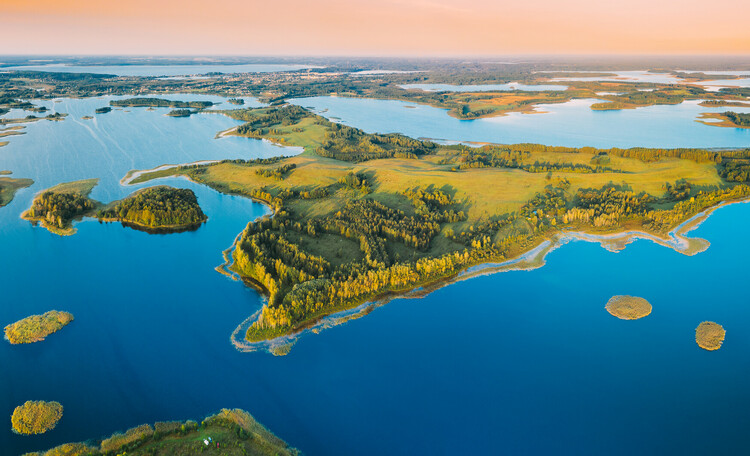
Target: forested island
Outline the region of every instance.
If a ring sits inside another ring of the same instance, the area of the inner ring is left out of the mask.
[[[24,344],[42,341],[48,336],[60,330],[74,320],[73,315],[67,312],[53,310],[40,315],[32,315],[7,326],[4,329],[6,339],[12,344]]]
[[[208,101],[179,101],[156,98],[130,98],[126,99],[109,101],[111,106],[120,107],[161,107],[185,109],[189,108],[196,109],[204,109],[213,106],[215,103]]]
[[[23,218],[34,223],[40,223],[51,232],[62,235],[70,235],[74,233],[73,221],[78,220],[95,212],[100,203],[90,199],[88,195],[98,183],[98,179],[89,179],[57,185],[39,194],[34,200],[30,209],[23,214]]]
[[[167,116],[174,117],[188,117],[196,112],[192,110],[188,109],[175,109],[177,110],[173,110],[166,114]]]
[[[183,175],[223,192],[244,195],[272,206],[274,215],[249,223],[233,250],[230,269],[267,296],[268,301],[244,335],[248,341],[257,342],[293,334],[329,315],[418,287],[449,280],[471,266],[509,260],[565,232],[614,233],[637,230],[663,239],[675,226],[704,210],[723,202],[750,197],[750,188],[738,174],[736,181],[721,178],[734,162],[750,159],[750,150],[724,152],[698,149],[607,149],[554,147],[531,144],[468,146],[446,146],[396,135],[368,134],[358,129],[336,124],[299,107],[289,105],[225,112],[245,122],[232,133],[306,148],[303,154],[270,162],[227,160],[220,163],[173,168],[139,176],[140,181],[171,175]]]
[[[238,409],[223,409],[218,413],[206,418],[199,423],[191,420],[181,421],[157,422],[153,426],[145,424],[111,436],[95,443],[72,443],[64,444],[44,452],[28,453],[24,456],[84,456],[125,455],[133,456],[170,455],[175,456],[201,454],[205,452],[231,456],[299,456],[299,451],[277,437],[245,411]]]
[[[96,114],[103,114],[108,113],[112,111],[112,107],[108,106],[104,107],[96,108],[95,111]]]
[[[93,217],[105,222],[121,221],[125,226],[154,233],[162,233],[177,232],[195,229],[208,219],[200,207],[193,191],[188,189],[178,189],[166,186],[157,186],[139,190],[125,198],[105,205],[88,197],[94,186],[98,183],[98,179],[91,179],[57,185],[39,194],[34,200],[30,209],[22,217],[34,223],[40,223],[51,232],[61,235],[70,235],[76,233],[72,222],[87,217]]]
[[[113,203],[98,212],[95,216],[103,221],[120,221],[127,226],[161,232],[169,232],[182,231],[196,228],[208,219],[201,209],[193,191],[189,189],[179,189],[166,186],[156,186],[137,191],[124,199]]]

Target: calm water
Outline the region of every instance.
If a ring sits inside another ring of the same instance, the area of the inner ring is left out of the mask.
[[[256,293],[214,272],[221,253],[248,221],[265,213],[264,207],[175,178],[160,182],[194,189],[210,221],[195,232],[154,236],[112,224],[80,222],[76,236],[57,237],[18,218],[36,191],[60,181],[99,176],[104,180],[94,196],[102,199],[130,192],[116,183],[127,169],[226,156],[270,156],[280,150],[259,141],[236,138],[213,139],[215,133],[235,124],[222,116],[203,115],[177,120],[141,108],[99,116],[96,128],[73,120],[101,105],[101,100],[67,100],[56,105],[61,111],[77,113],[61,123],[37,123],[0,151],[0,167],[40,182],[21,192],[11,205],[0,209],[0,323],[4,325],[25,316],[54,308],[71,311],[77,320],[42,343],[22,347],[0,342],[0,415],[8,417],[15,406],[29,399],[60,400],[66,413],[56,429],[38,438],[13,435],[8,424],[0,430],[1,454],[14,454],[102,435],[150,421],[199,417],[223,407],[245,407],[277,434],[310,455],[453,454],[548,454],[595,455],[745,453],[749,450],[750,394],[745,386],[750,372],[750,301],[745,290],[746,273],[738,261],[750,255],[746,226],[750,223],[750,205],[736,205],[719,210],[694,233],[713,242],[707,251],[691,258],[643,240],[616,254],[586,242],[573,242],[551,253],[544,268],[476,278],[446,287],[420,300],[395,300],[366,317],[302,339],[287,357],[237,352],[228,341],[233,327],[262,305]],[[612,294],[643,295],[655,305],[652,315],[626,323],[607,314],[603,306]],[[694,326],[706,319],[722,323],[728,332],[723,349],[712,354],[694,345]]]
[[[679,105],[655,106],[619,111],[593,111],[589,106],[598,100],[576,100],[559,104],[539,105],[537,114],[511,113],[505,116],[473,120],[459,120],[448,115],[446,110],[399,101],[333,97],[316,97],[291,100],[297,104],[314,109],[325,116],[369,132],[399,132],[412,137],[422,137],[450,141],[471,141],[505,143],[536,143],[574,147],[589,146],[606,148],[613,147],[750,147],[750,130],[708,126],[694,121],[702,112],[724,112],[728,108],[706,108],[697,105],[698,101],[688,101]],[[731,108],[737,112],[750,112],[750,108]],[[404,106],[416,106],[408,110]]]
[[[0,71],[10,70],[27,71],[39,71],[81,73],[113,74],[119,76],[177,76],[203,74],[218,72],[227,74],[232,73],[256,73],[290,71],[312,68],[308,65],[278,64],[251,64],[229,65],[218,64],[196,65],[96,65],[92,66],[57,64],[45,64],[42,65],[0,67]]]
[[[610,73],[617,76],[593,77],[560,77],[551,79],[554,81],[594,81],[617,82],[638,82],[664,84],[680,83],[682,79],[676,77],[671,74],[665,73],[652,73],[645,71],[565,71],[568,73]],[[556,71],[548,72],[554,74]]]
[[[530,85],[512,82],[505,84],[487,84],[465,85],[443,84],[408,84],[400,86],[406,89],[420,89],[426,91],[472,92],[491,91],[512,91],[516,90],[525,91],[563,91],[567,89],[567,86],[561,85],[544,84],[536,85]]]

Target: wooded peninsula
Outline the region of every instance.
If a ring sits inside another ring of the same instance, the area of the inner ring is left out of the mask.
[[[304,147],[304,154],[273,160],[226,160],[219,163],[178,167],[139,175],[138,182],[171,175],[183,175],[225,193],[241,194],[270,205],[274,214],[249,223],[234,247],[230,269],[267,296],[268,301],[244,335],[249,342],[259,342],[293,334],[332,314],[399,293],[452,278],[470,266],[509,260],[564,232],[613,233],[639,230],[662,238],[681,222],[723,201],[740,200],[750,196],[746,175],[736,170],[748,167],[750,150],[718,151],[695,149],[607,149],[554,147],[531,144],[470,146],[446,146],[393,134],[368,134],[359,129],[337,124],[296,105],[226,111],[227,115],[245,122],[231,134],[267,139],[280,144]]]

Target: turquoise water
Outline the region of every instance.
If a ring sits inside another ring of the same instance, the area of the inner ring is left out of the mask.
[[[451,141],[470,141],[504,143],[536,143],[574,147],[589,146],[605,148],[616,147],[750,147],[750,130],[708,126],[694,121],[702,112],[724,112],[728,108],[706,108],[697,105],[698,101],[688,101],[678,105],[655,106],[619,111],[593,111],[589,105],[600,100],[583,99],[557,104],[539,105],[536,114],[513,113],[503,116],[472,120],[459,120],[448,115],[446,110],[399,101],[336,97],[315,97],[292,100],[295,104],[313,109],[325,116],[369,132],[398,132],[409,136]],[[737,112],[750,112],[750,108],[731,108]]]
[[[196,65],[96,65],[92,66],[56,64],[0,67],[0,71],[12,70],[25,71],[44,71],[55,72],[112,74],[119,76],[170,76],[199,75],[218,72],[227,74],[234,73],[258,73],[271,72],[294,71],[302,69],[312,68],[308,65],[278,64],[249,64],[227,65],[218,64]]]
[[[567,89],[567,86],[561,85],[544,84],[536,85],[531,85],[516,83],[509,83],[505,84],[485,84],[465,85],[443,84],[408,84],[400,86],[406,89],[420,89],[426,91],[474,92],[485,91],[512,91],[516,90],[525,91],[563,91]]]
[[[360,319],[301,339],[287,357],[237,352],[228,339],[234,327],[263,304],[255,292],[215,272],[222,252],[249,221],[267,212],[262,206],[176,178],[157,182],[193,189],[210,220],[195,232],[155,236],[113,224],[84,221],[75,236],[59,237],[18,218],[37,191],[62,181],[100,176],[103,182],[93,195],[104,200],[131,192],[117,183],[127,170],[204,159],[277,155],[280,149],[263,142],[240,138],[213,139],[216,132],[236,125],[232,120],[211,113],[177,120],[139,107],[98,116],[96,124],[76,121],[106,100],[64,100],[54,106],[72,116],[60,123],[38,122],[0,151],[0,167],[39,181],[0,211],[0,325],[54,308],[72,312],[77,320],[45,341],[23,347],[0,342],[0,415],[7,417],[25,400],[58,400],[66,411],[56,430],[34,437],[14,435],[8,424],[0,430],[0,453],[10,455],[107,434],[146,422],[200,417],[224,407],[244,407],[280,436],[310,455],[455,454],[519,454],[594,455],[747,453],[750,400],[746,385],[750,370],[750,301],[745,290],[746,272],[739,262],[750,255],[746,234],[750,218],[750,204],[723,207],[693,233],[713,242],[709,250],[690,258],[648,241],[636,241],[618,254],[591,243],[572,242],[551,253],[544,268],[479,277],[445,287],[422,299],[397,299]],[[638,321],[619,321],[603,309],[612,294],[632,294],[648,298],[655,308],[650,316]],[[694,327],[703,320],[716,320],[727,329],[727,340],[719,352],[703,352],[694,342]]]

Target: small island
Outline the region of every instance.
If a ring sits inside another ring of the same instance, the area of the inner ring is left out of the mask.
[[[89,179],[57,185],[39,194],[34,200],[30,209],[23,214],[23,218],[34,223],[39,223],[51,232],[61,235],[70,235],[76,233],[72,222],[92,214],[101,204],[87,197],[98,183],[98,179]]]
[[[167,116],[174,117],[188,117],[196,112],[192,110],[188,109],[175,109],[166,114]]]
[[[31,401],[27,401],[23,405],[16,407],[11,417],[12,429],[15,433],[23,435],[32,435],[44,433],[55,428],[63,414],[63,407],[59,402]]]
[[[714,322],[708,321],[704,321],[697,326],[695,333],[696,343],[702,348],[709,351],[714,351],[722,347],[726,332],[722,326]]]
[[[173,232],[190,230],[198,227],[207,220],[207,216],[202,211],[192,190],[188,189],[179,189],[166,186],[156,186],[139,190],[122,200],[114,202],[98,212],[96,217],[103,221],[120,221],[126,226],[153,232]]]
[[[612,297],[607,303],[605,307],[610,314],[620,319],[627,320],[634,320],[642,318],[650,314],[652,310],[651,304],[644,298],[625,295],[618,295]]]
[[[730,111],[722,113],[702,113],[697,121],[705,125],[712,126],[735,128],[750,129],[750,114],[738,113]],[[718,119],[718,122],[707,121],[704,119]]]
[[[33,185],[34,181],[30,179],[18,179],[7,177],[0,177],[0,208],[10,203],[13,199],[17,191],[23,188]],[[9,170],[0,172],[0,176],[6,176],[11,174]]]
[[[95,111],[96,114],[103,114],[108,113],[112,111],[112,107],[107,106],[105,107],[96,108]]]
[[[74,320],[73,314],[66,312],[53,310],[40,315],[32,315],[5,327],[5,338],[12,344],[27,344],[42,341],[49,335],[55,333]]]
[[[714,100],[706,100],[698,103],[699,106],[706,107],[750,107],[750,103],[734,101],[730,101],[718,99]]]
[[[59,446],[46,452],[28,453],[24,456],[60,455],[75,456],[94,456],[118,454],[126,454],[131,456],[201,454],[205,452],[230,456],[252,455],[257,456],[297,456],[301,453],[273,434],[246,411],[239,409],[222,409],[219,413],[208,417],[199,423],[191,420],[183,421],[157,422],[153,426],[146,424],[132,428],[123,433],[117,433],[95,444],[89,443],[70,443]]]
[[[240,98],[229,98],[227,101],[228,103],[236,105],[244,105],[244,99]]]

